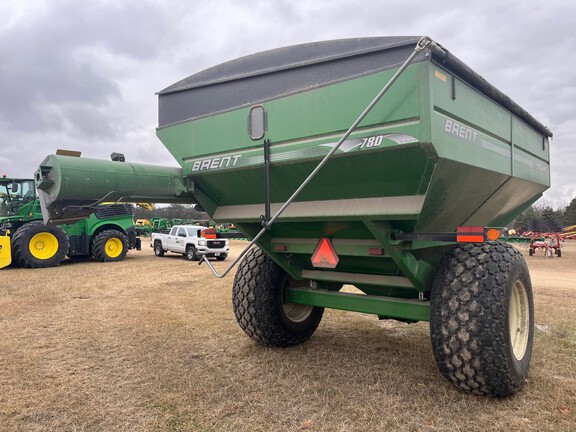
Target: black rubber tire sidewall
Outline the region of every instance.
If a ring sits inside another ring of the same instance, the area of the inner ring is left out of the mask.
[[[309,315],[303,320],[297,322],[288,317],[284,310],[283,302],[284,286],[288,277],[284,270],[258,248],[254,248],[249,251],[240,264],[236,273],[233,286],[233,305],[236,318],[240,326],[249,337],[256,341],[270,346],[285,347],[299,344],[309,339],[316,329],[321,321],[324,309],[319,307],[314,307]]]
[[[196,250],[194,246],[188,246],[186,249],[186,251],[185,256],[187,260],[192,261],[196,261],[198,260],[198,256],[196,252]]]
[[[157,257],[163,257],[165,252],[164,251],[161,241],[157,240],[154,244],[154,252]]]
[[[430,329],[433,351],[439,369],[446,378],[458,387],[473,394],[499,397],[512,395],[521,389],[527,375],[533,343],[534,312],[531,282],[524,258],[514,247],[501,242],[458,245],[444,256],[438,268],[432,288]],[[529,331],[526,351],[522,359],[518,360],[513,354],[509,325],[509,310],[513,287],[518,280],[523,283],[528,298],[529,320]]]

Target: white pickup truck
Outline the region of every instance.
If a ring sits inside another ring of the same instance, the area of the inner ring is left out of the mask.
[[[201,256],[214,257],[218,260],[224,260],[228,257],[229,248],[228,239],[222,238],[216,238],[215,229],[208,229],[204,226],[188,225],[176,225],[171,228],[170,234],[156,233],[152,233],[150,245],[154,250],[156,256],[162,257],[165,252],[181,253],[189,260],[199,260]]]

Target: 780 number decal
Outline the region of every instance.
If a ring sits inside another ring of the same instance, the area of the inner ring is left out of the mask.
[[[399,145],[404,144],[417,143],[418,139],[415,137],[410,135],[397,133],[386,134],[348,140],[341,144],[339,150],[345,153],[358,150],[379,148],[382,144],[384,139],[392,141]],[[336,146],[337,143],[327,143],[319,145],[332,148]]]
[[[383,138],[382,134],[377,136],[367,137],[361,139],[360,149],[366,148],[370,148],[379,147],[382,143]]]

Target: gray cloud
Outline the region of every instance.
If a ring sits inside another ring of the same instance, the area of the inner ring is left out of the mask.
[[[113,76],[109,76],[107,63],[117,56],[142,61],[155,57],[161,49],[162,38],[148,29],[165,29],[167,24],[163,11],[156,5],[145,2],[112,2],[108,3],[88,2],[79,6],[78,2],[68,0],[50,2],[49,7],[28,19],[23,19],[11,29],[3,33],[0,48],[0,56],[3,60],[0,72],[0,92],[3,96],[0,112],[3,124],[11,128],[32,131],[38,131],[48,127],[50,131],[66,129],[65,124],[70,122],[85,136],[110,136],[110,127],[93,128],[93,121],[81,122],[87,118],[81,115],[82,110],[110,107],[113,101],[122,98],[122,90]],[[59,117],[52,115],[57,106]],[[130,71],[139,74],[145,71]]]

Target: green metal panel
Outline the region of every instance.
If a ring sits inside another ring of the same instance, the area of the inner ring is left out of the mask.
[[[441,157],[504,174],[511,175],[511,148],[510,144],[502,141],[480,130],[449,117],[443,113],[434,112],[433,123],[433,140],[435,148]]]
[[[85,236],[92,237],[97,232],[101,231],[104,226],[107,229],[115,229],[124,232],[126,232],[129,228],[134,226],[133,216],[131,215],[118,216],[105,219],[99,219],[94,213],[88,218],[77,222],[73,224],[64,224],[60,226],[66,231],[69,236]]]
[[[513,133],[512,141],[515,147],[544,161],[549,162],[549,146],[548,139],[539,134],[533,130],[528,125],[514,117],[512,121]]]
[[[262,102],[268,114],[268,130],[266,137],[276,144],[332,135],[337,131],[345,131],[392,75],[394,71],[387,71],[351,80],[274,100]],[[261,142],[253,142],[247,134],[247,118],[251,107],[244,108],[156,130],[157,135],[169,151],[180,161],[211,155],[239,151],[261,146]],[[403,122],[407,119],[418,119],[420,109],[419,85],[415,85],[421,64],[415,64],[408,69],[387,95],[385,102],[379,104],[360,126],[367,127],[389,123]]]
[[[403,153],[384,148],[377,151],[370,150],[351,152],[335,156],[317,176],[306,190],[298,197],[298,201],[349,199],[369,197],[417,195],[425,192],[423,179],[428,171],[429,159],[425,149],[418,145],[405,144]],[[220,206],[242,205],[244,206],[263,202],[264,170],[260,167],[226,172],[202,174],[194,178],[195,186],[209,196]],[[271,202],[282,203],[292,194],[315,167],[320,158],[308,158],[297,163],[291,162],[274,162],[273,151],[271,169]],[[391,178],[387,181],[382,183],[383,171]],[[245,218],[237,214],[232,216],[241,220]],[[375,163],[379,164],[377,169],[370,169]],[[323,152],[329,150],[321,148]]]
[[[453,119],[465,126],[469,126],[478,131],[489,134],[499,140],[509,143],[511,139],[511,114],[507,111],[467,84],[456,78],[449,72],[432,63],[428,63],[429,68],[432,111],[445,114],[449,119]],[[445,129],[445,121],[440,124],[439,133]],[[444,155],[443,149],[439,149],[439,154]],[[453,131],[456,136],[460,131]]]
[[[512,140],[514,148],[513,169],[514,176],[544,185],[550,186],[549,153],[549,144],[548,139],[535,132],[524,123],[515,117],[512,122],[513,130],[513,135]]]
[[[432,126],[432,138],[437,153],[441,157],[505,174],[511,174],[510,158],[511,154],[511,114],[502,108],[496,105],[485,96],[434,64],[430,64],[429,70],[431,78],[431,110],[433,117]]]
[[[336,292],[325,290],[320,290],[301,288],[288,288],[286,291],[286,302],[303,304],[336,309],[374,314],[384,318],[397,318],[405,320],[418,321],[430,321],[429,302],[414,300],[401,300],[393,298],[369,295]]]

